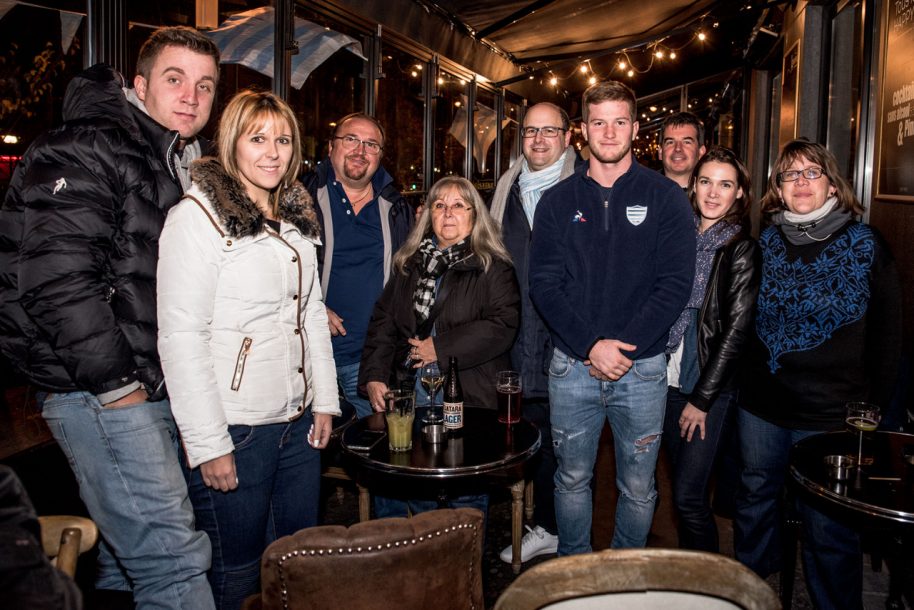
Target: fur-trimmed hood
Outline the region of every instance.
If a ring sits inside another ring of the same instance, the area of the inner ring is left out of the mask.
[[[242,184],[227,174],[220,162],[215,157],[205,157],[194,162],[191,166],[191,179],[209,200],[227,234],[236,237],[252,237],[264,231],[265,220],[262,213],[248,196]],[[304,236],[314,239],[319,238],[319,227],[311,196],[299,181],[295,181],[290,187],[284,190],[281,197],[278,214],[279,218],[296,226]]]

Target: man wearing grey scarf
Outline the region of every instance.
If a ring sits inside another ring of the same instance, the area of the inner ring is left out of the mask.
[[[534,476],[535,511],[534,520],[537,525],[529,529],[521,544],[521,560],[526,561],[535,556],[556,552],[558,542],[553,500],[555,464],[549,419],[547,361],[552,351],[548,333],[530,301],[527,278],[528,253],[535,211],[542,195],[545,191],[573,173],[578,159],[571,145],[570,119],[564,110],[550,103],[540,103],[527,110],[521,132],[523,139],[523,157],[514,163],[498,182],[490,207],[491,215],[501,227],[504,242],[514,261],[522,296],[521,325],[517,340],[511,352],[512,366],[521,373],[524,400],[523,416],[538,424],[542,435],[541,452]],[[511,563],[512,546],[501,551],[501,560]]]

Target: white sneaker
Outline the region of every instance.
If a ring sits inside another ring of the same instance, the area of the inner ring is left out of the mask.
[[[540,555],[556,553],[558,546],[558,536],[549,533],[540,526],[531,527],[525,526],[528,531],[522,538],[521,553],[521,562],[525,562]],[[500,559],[507,563],[512,563],[512,546],[510,545],[501,551],[500,555]]]

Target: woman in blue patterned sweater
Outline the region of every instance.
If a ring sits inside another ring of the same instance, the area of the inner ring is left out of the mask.
[[[864,211],[846,180],[840,176],[834,156],[823,147],[802,139],[787,143],[775,162],[761,210],[771,224],[760,236],[763,263],[754,337],[749,344],[738,417],[743,470],[734,523],[736,558],[764,577],[780,569],[779,500],[785,480],[790,446],[808,435],[844,427],[845,402],[863,400],[887,406],[893,389],[901,348],[901,300],[898,274],[889,249],[875,229],[856,220]],[[862,561],[858,532],[851,526],[800,500],[797,505],[803,524],[803,552],[804,572],[812,601],[817,608],[862,608]]]

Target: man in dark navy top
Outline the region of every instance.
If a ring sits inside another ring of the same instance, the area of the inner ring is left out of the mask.
[[[327,310],[341,395],[354,406],[359,417],[370,414],[372,410],[367,400],[358,393],[357,384],[360,358],[367,328],[374,305],[391,273],[391,257],[405,240],[413,222],[413,215],[408,205],[393,184],[393,179],[380,164],[385,140],[384,130],[376,119],[360,112],[340,119],[331,139],[329,158],[319,164],[315,170],[303,176],[302,181],[317,203],[317,214],[320,222],[322,246],[319,258],[322,291]]]
[[[592,498],[590,485],[602,428],[607,419],[613,432],[619,493],[612,547],[644,547],[651,526],[657,494],[654,479],[667,393],[665,348],[669,331],[690,296],[695,262],[694,216],[682,190],[673,181],[636,163],[631,148],[638,131],[635,95],[625,84],[612,81],[592,85],[584,94],[582,131],[591,149],[591,157],[579,170],[544,193],[535,212],[529,263],[529,285],[531,300],[549,329],[554,347],[549,369],[549,396],[553,442],[557,461],[555,502],[560,556],[591,551]]]

